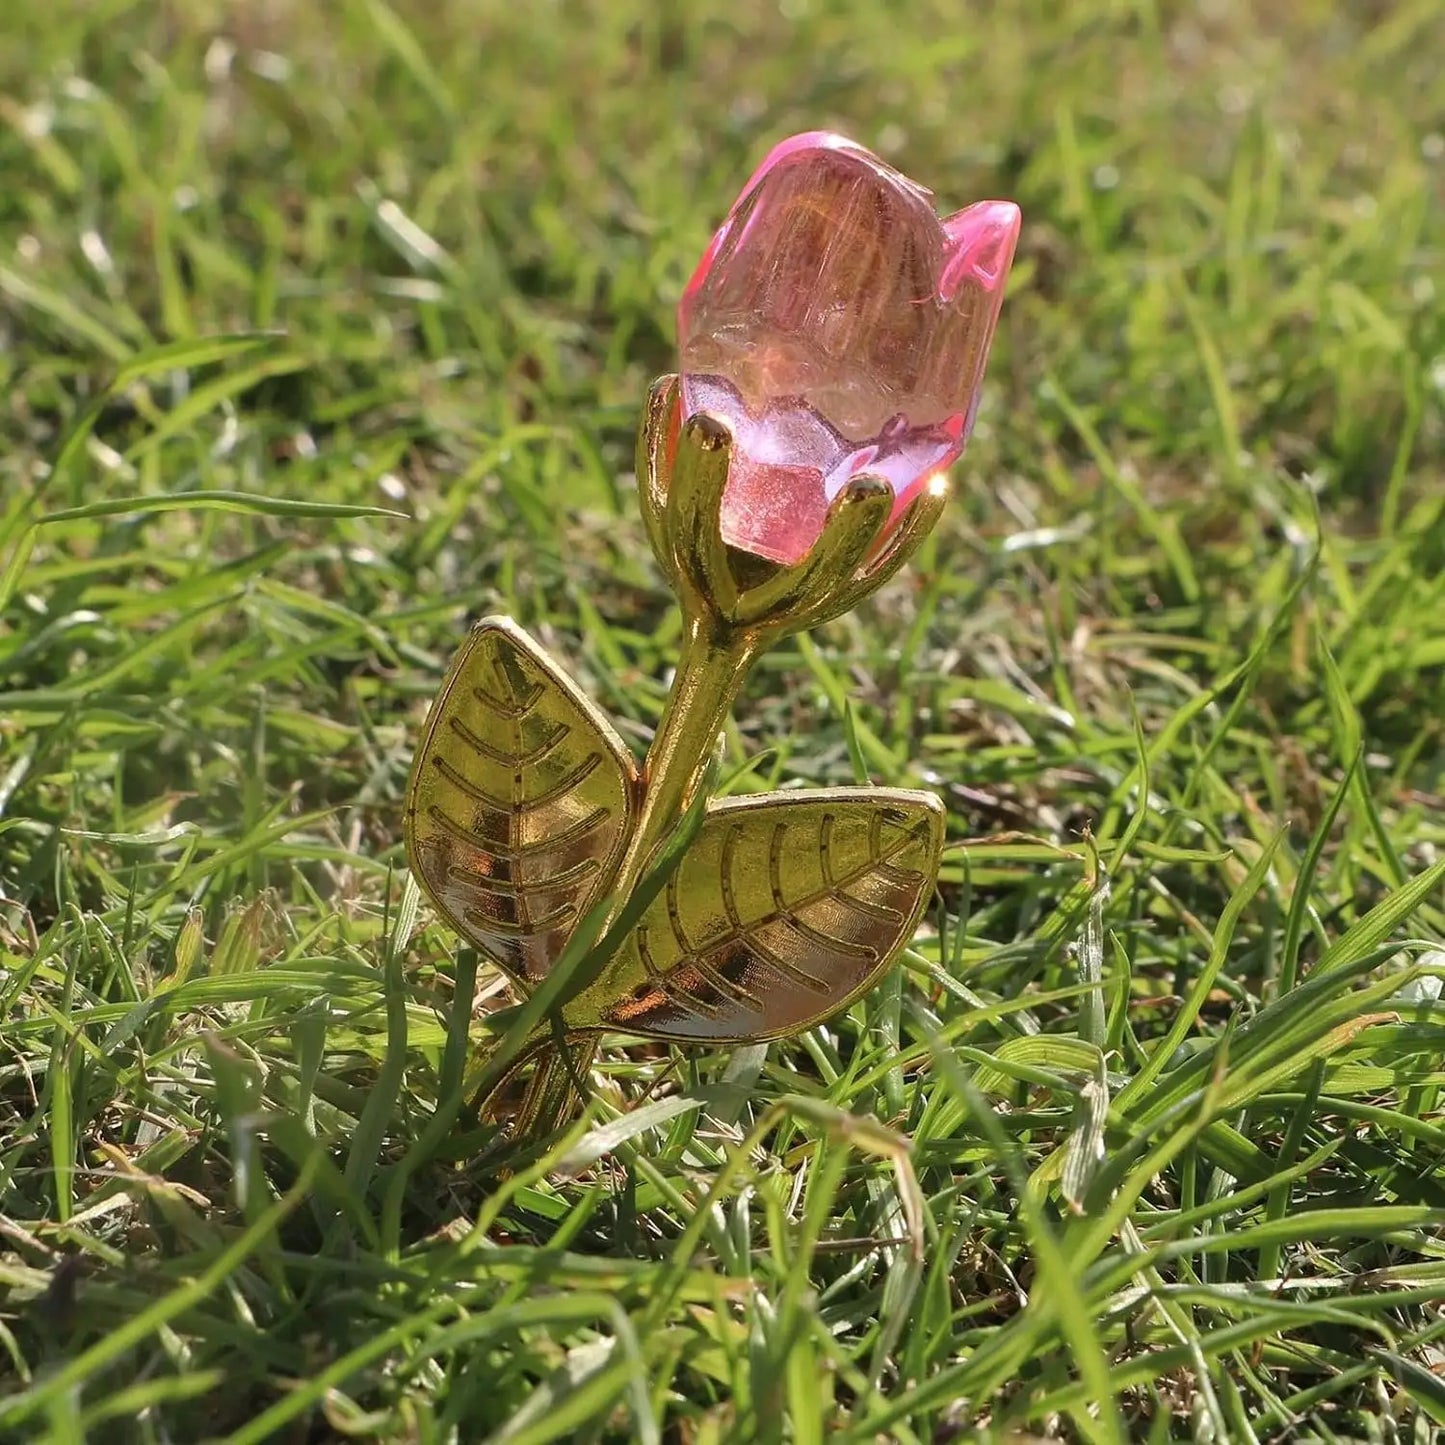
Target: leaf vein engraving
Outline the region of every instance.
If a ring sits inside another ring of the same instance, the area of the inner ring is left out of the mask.
[[[694,1012],[709,1018],[716,1018],[721,1011],[720,1005],[709,1003],[683,987],[675,977],[675,969],[671,972],[664,972],[658,968],[647,941],[647,928],[639,925],[637,936],[639,955],[651,986],[664,995],[670,1002],[686,1011]]]
[[[602,761],[602,754],[592,753],[570,773],[542,793],[530,799],[517,798],[509,802],[486,791],[454,767],[445,757],[435,756],[432,760],[436,768],[448,782],[473,800],[514,819],[523,814],[545,807],[572,791],[593,772]]]
[[[575,887],[600,866],[598,858],[589,857],[551,877],[521,879],[483,872],[455,864],[449,864],[445,870],[448,878],[466,881],[482,891],[500,895],[529,896],[566,890]]]
[[[554,750],[570,732],[571,728],[565,723],[559,723],[549,737],[528,751],[520,754],[510,753],[496,747],[480,736],[460,718],[453,717],[448,719],[448,727],[469,749],[481,757],[504,766],[532,767],[540,762]]]
[[[530,844],[510,845],[495,841],[459,823],[433,802],[427,809],[429,818],[457,840],[500,861],[514,864],[567,846],[581,839],[612,817],[611,809],[600,806],[564,830]]]
[[[905,914],[895,909],[856,898],[845,890],[878,870],[880,864],[884,864],[919,842],[924,825],[899,826],[899,837],[885,845],[881,837],[881,820],[876,817],[870,830],[870,858],[841,876],[834,874],[833,887],[824,886],[801,896],[782,909],[778,909],[742,927],[729,926],[712,937],[693,944],[679,931],[675,905],[677,874],[668,882],[668,909],[684,953],[694,956],[712,953],[781,919],[787,921],[790,916],[817,903],[833,898],[839,898],[868,915],[885,917],[894,928],[903,922]],[[909,877],[910,885],[922,875],[915,870]]]
[[[527,716],[533,709],[545,690],[540,683],[533,683],[524,700],[509,703],[497,698],[478,685],[472,685],[471,692],[477,702],[484,708],[509,721],[519,721]]]
[[[879,956],[877,949],[869,945],[838,937],[816,928],[793,912],[779,922],[793,930],[811,945],[845,957],[868,963],[876,962]]]
[[[873,962],[879,957],[875,949],[835,937],[813,927],[799,916],[800,909],[808,904],[790,904],[784,894],[781,878],[781,867],[787,824],[780,820],[775,827],[770,850],[769,867],[771,896],[780,921],[816,947]],[[831,868],[824,867],[825,886],[837,886],[829,877]],[[820,827],[820,840],[825,827],[831,820],[831,815],[825,814]],[[826,852],[826,844],[819,852]],[[827,835],[831,841],[831,828]]]
[[[680,955],[685,958],[690,956],[694,951],[682,922],[678,897],[678,887],[680,868],[668,878],[665,894],[667,916]]]
[[[575,917],[575,907],[569,902],[560,905],[550,913],[540,918],[515,921],[498,918],[475,908],[468,908],[462,913],[463,920],[483,934],[507,938],[524,938],[548,931]]]
[[[669,924],[678,948],[679,957],[667,974],[669,991],[682,993],[691,1003],[695,997],[670,981],[674,972],[679,968],[690,965],[696,969],[701,977],[718,993],[732,996],[737,1002],[758,1002],[745,988],[733,983],[703,961],[701,954],[710,950],[693,949],[682,921],[678,893],[679,872],[674,872],[668,881],[665,896]],[[708,1007],[697,1001],[698,1007]]]
[[[791,928],[807,941],[829,952],[848,954],[858,947],[803,925],[786,899],[781,883],[781,861],[787,827],[781,820],[775,827],[771,841],[769,863],[770,890],[776,913],[774,919],[763,927],[776,925]],[[826,993],[828,988],[826,981],[790,960],[762,940],[759,930],[755,930],[748,940],[759,956],[783,976],[816,992]],[[820,827],[820,837],[831,820],[831,815],[825,814]],[[825,885],[830,882],[830,869],[824,868]],[[864,950],[864,956],[872,960],[877,956],[870,950]]]
[[[825,994],[830,991],[827,982],[779,954],[754,932],[748,937],[748,946],[755,951],[759,958],[784,977],[812,991]]]

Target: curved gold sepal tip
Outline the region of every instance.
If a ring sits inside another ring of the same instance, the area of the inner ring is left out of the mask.
[[[849,610],[892,578],[912,556],[937,523],[947,503],[950,488],[947,474],[939,473],[933,477],[907,507],[899,521],[858,576],[838,594],[833,603],[837,610],[832,615]]]
[[[886,497],[891,501],[893,493],[890,484],[884,479],[865,473],[851,478],[833,503],[833,509],[837,509],[840,504],[845,506],[856,505],[873,497]]]
[[[658,562],[671,582],[677,582],[676,564],[666,534],[665,516],[669,481],[669,459],[670,435],[675,425],[680,404],[680,378],[674,374],[657,379],[650,389],[637,439],[636,470],[640,510],[649,543]]]
[[[649,542],[688,614],[698,621],[706,615],[726,627],[749,629],[773,637],[814,626],[844,613],[893,576],[936,523],[948,494],[946,476],[938,473],[911,502],[896,526],[884,533],[896,499],[886,479],[865,473],[850,480],[830,505],[823,528],[804,560],[784,567],[731,550],[722,537],[722,512],[734,442],[730,425],[716,414],[700,411],[683,418],[680,378],[668,375],[653,383],[639,432],[638,473],[641,508]]]
[[[683,429],[692,443],[705,451],[713,451],[730,446],[732,439],[731,429],[722,420],[708,413],[698,412],[689,417]]]
[[[710,414],[698,412],[686,419],[680,430],[667,491],[662,529],[677,580],[690,584],[697,602],[727,616],[736,605],[738,590],[721,533],[721,505],[731,459],[732,435],[725,423]]]
[[[643,429],[644,437],[655,431],[670,409],[680,390],[680,377],[673,372],[656,378],[650,386],[644,410]]]

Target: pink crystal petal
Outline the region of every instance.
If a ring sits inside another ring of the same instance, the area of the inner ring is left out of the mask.
[[[749,178],[728,216],[712,237],[684,291],[684,306],[689,297],[705,283],[719,250],[730,235],[736,217],[746,199],[765,177],[790,157],[801,152],[834,150],[853,153],[868,158],[870,153],[848,138],[833,132],[819,130],[796,134],[780,142],[771,149]],[[738,245],[745,238],[739,236]]]
[[[834,132],[820,130],[796,134],[780,142],[771,149],[739,193],[739,203],[772,171],[791,157],[801,152],[811,151],[815,152],[836,151],[848,152],[866,159],[873,159],[868,151],[857,143],[846,137]]]
[[[990,200],[976,203],[947,218],[942,226],[949,248],[948,257],[939,282],[939,296],[950,301],[965,280],[971,280],[988,292],[1001,289],[1011,265],[1021,226],[1021,212],[1016,204],[1009,201]]]
[[[780,142],[761,163],[702,259],[678,307],[684,405],[689,412],[706,408],[729,423],[735,439],[734,461],[721,512],[726,541],[782,563],[801,561],[819,534],[830,498],[863,470],[887,480],[896,494],[895,520],[920,488],[958,456],[967,440],[1019,226],[1019,211],[1011,202],[982,202],[940,223],[927,192],[858,145],[831,132],[811,132]]]
[[[757,461],[742,453],[736,454],[730,473],[722,519],[722,538],[727,544],[789,566],[805,558],[823,528],[829,504],[822,473],[815,468]]]

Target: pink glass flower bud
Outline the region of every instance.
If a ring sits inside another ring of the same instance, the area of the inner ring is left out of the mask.
[[[865,473],[885,479],[894,491],[890,529],[920,488],[961,454],[968,438],[1020,226],[1020,209],[1009,201],[982,201],[940,221],[928,192],[842,136],[816,131],[782,141],[763,161],[706,250],[679,306],[683,412],[707,411],[727,422],[734,436],[733,460],[722,502],[721,529],[726,543],[782,564],[801,562],[821,532],[830,502],[853,477]]]

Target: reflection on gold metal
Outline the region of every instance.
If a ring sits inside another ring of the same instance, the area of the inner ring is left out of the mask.
[[[609,1026],[678,1042],[731,1042],[778,1038],[806,1028],[863,993],[912,934],[930,891],[942,832],[942,812],[931,795],[891,791],[880,799],[867,789],[829,789],[811,793],[764,795],[720,802],[709,809],[697,836],[594,987],[577,1000],[580,1012]]]
[[[694,797],[738,689],[754,659],[780,637],[837,616],[888,579],[926,536],[944,502],[942,480],[923,490],[891,529],[892,490],[883,481],[856,477],[833,502],[822,534],[804,561],[785,567],[730,549],[721,538],[719,514],[732,446],[727,426],[707,414],[682,419],[676,377],[654,386],[640,430],[638,480],[646,533],[684,611],[684,640],[672,692],[646,759],[639,769],[603,715],[529,638],[507,618],[482,621],[462,648],[434,705],[415,759],[407,803],[407,849],[418,880],[446,920],[527,992],[545,976],[579,921],[601,904],[611,930]],[[931,794],[892,789],[848,788],[749,796],[709,804],[692,843],[623,938],[609,937],[606,964],[529,1039],[522,1057],[539,1061],[511,1126],[515,1134],[553,1123],[567,1107],[598,1035],[615,1030],[683,1044],[775,1039],[809,1028],[870,989],[910,939],[934,886],[943,836],[943,808]],[[558,1037],[576,1044],[567,1060],[551,1046]]]
[[[608,722],[528,636],[507,619],[489,619],[479,626],[461,650],[430,713],[407,805],[409,844],[414,872],[451,926],[490,957],[521,988],[533,986],[545,975],[571,930],[612,879],[632,826],[637,789],[635,764]]]

